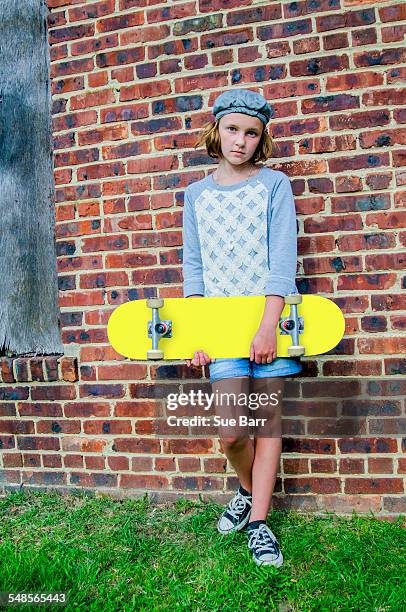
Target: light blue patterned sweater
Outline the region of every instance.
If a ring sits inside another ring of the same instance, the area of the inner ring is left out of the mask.
[[[297,237],[296,214],[293,195],[289,179],[283,172],[263,167],[253,177],[230,186],[219,185],[214,180],[212,174],[188,186],[185,190],[183,220],[183,290],[184,298],[194,294],[206,296],[256,295],[284,295],[298,292],[295,283],[297,255]]]

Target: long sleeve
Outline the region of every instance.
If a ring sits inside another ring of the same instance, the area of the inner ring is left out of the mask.
[[[283,297],[291,293],[298,293],[295,282],[297,261],[297,236],[296,213],[293,194],[289,179],[285,174],[275,187],[271,194],[270,211],[270,219],[268,223],[268,277],[265,290],[266,295],[278,295]]]
[[[198,234],[196,217],[193,205],[190,199],[188,189],[186,189],[184,197],[183,220],[183,293],[185,298],[191,295],[204,295],[203,267],[202,262],[200,243]]]

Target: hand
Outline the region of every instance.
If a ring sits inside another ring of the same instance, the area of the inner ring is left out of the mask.
[[[202,351],[195,351],[193,360],[191,360],[187,359],[186,361],[187,367],[196,366],[196,367],[200,366],[204,366],[212,361],[210,357],[205,353]]]
[[[276,329],[271,327],[270,327],[265,330],[260,328],[257,332],[251,344],[250,351],[250,360],[254,361],[258,364],[264,364],[271,363],[277,356],[277,350]]]

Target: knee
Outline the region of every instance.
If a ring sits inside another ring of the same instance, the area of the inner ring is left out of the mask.
[[[247,436],[240,436],[238,434],[226,437],[222,437],[221,440],[222,445],[225,450],[237,451],[242,449],[247,443],[249,439]]]

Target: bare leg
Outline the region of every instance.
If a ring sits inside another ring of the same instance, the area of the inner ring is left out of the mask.
[[[243,488],[250,492],[252,491],[252,467],[254,459],[254,445],[253,441],[250,437],[248,427],[232,426],[227,426],[223,425],[219,427],[219,434],[224,452],[236,472],[240,482]],[[232,418],[236,419],[237,423],[240,415],[248,416],[249,377],[233,377],[219,380],[212,383],[212,391],[215,396],[215,410],[217,415],[223,418],[231,419]],[[245,393],[245,402],[241,401],[237,403],[234,399],[242,398]],[[224,394],[222,398],[220,394]]]
[[[252,489],[253,501],[250,521],[261,520],[266,520],[270,505],[278,471],[282,447],[281,430],[281,410],[284,386],[284,377],[272,377],[268,378],[252,378],[252,393],[265,393],[279,399],[278,404],[274,406],[268,405],[252,411],[253,418],[267,418],[267,422],[264,428],[258,427],[256,431],[254,447],[255,456],[252,468]]]

